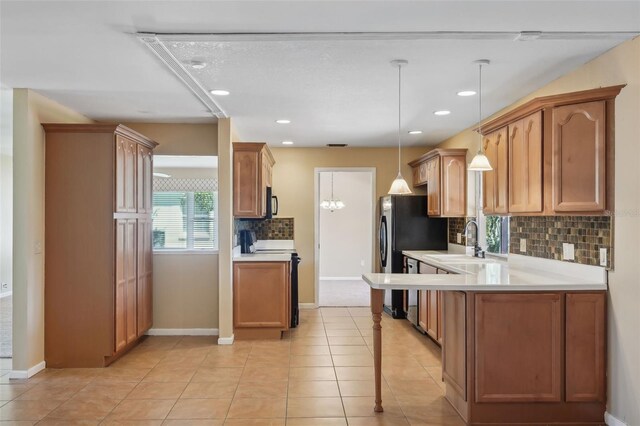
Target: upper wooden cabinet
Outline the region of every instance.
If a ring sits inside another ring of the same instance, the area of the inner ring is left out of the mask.
[[[413,168],[413,186],[427,185],[427,215],[438,217],[464,217],[466,213],[466,185],[467,181],[466,166],[466,149],[434,149],[408,164]]]
[[[491,171],[483,172],[483,210],[485,214],[504,214],[508,212],[508,174],[509,170],[508,157],[509,148],[508,139],[508,132],[507,128],[502,128],[483,137],[483,148],[488,159],[493,168]]]
[[[606,134],[605,101],[597,101],[553,108],[552,113],[553,120],[552,143],[553,207],[555,211],[583,212],[604,211],[606,204]]]
[[[509,195],[509,212],[541,212],[543,207],[542,190],[542,112],[540,111],[508,125],[509,139],[508,147],[509,161],[508,181]]]
[[[613,167],[614,140],[613,123],[615,98],[624,85],[596,89],[537,98],[483,124],[483,142],[487,156],[494,170],[483,174],[483,209],[485,214],[544,215],[567,214],[604,214],[613,204]]]
[[[157,143],[124,126],[112,124],[45,124],[45,255],[45,360],[51,368],[74,367],[103,367],[127,350],[152,326],[152,151]]]
[[[267,212],[267,203],[272,201],[267,199],[267,188],[272,186],[272,169],[275,162],[271,153],[265,143],[233,143],[233,213],[236,218],[264,218]]]

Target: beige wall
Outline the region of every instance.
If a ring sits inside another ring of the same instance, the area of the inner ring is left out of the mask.
[[[314,278],[314,168],[319,167],[376,167],[376,198],[387,193],[391,184],[397,173],[397,148],[274,148],[272,151],[276,162],[273,173],[273,182],[274,194],[279,197],[280,215],[284,217],[295,217],[294,227],[296,248],[303,261],[300,266],[299,285],[301,303],[315,303]],[[411,168],[405,164],[426,152],[428,148],[423,147],[403,148],[403,176],[411,183]]]
[[[44,194],[45,136],[41,123],[91,123],[91,120],[28,89],[14,89],[13,114],[14,191],[13,196],[14,239],[13,244],[13,299],[14,303],[13,318],[13,369],[23,371],[35,366],[44,360]]]
[[[320,208],[319,217],[319,222],[320,255],[319,259],[320,277],[353,277],[360,278],[361,274],[372,271],[372,248],[374,235],[373,228],[375,217],[375,206],[372,197],[373,175],[368,172],[320,172],[319,200],[330,199],[331,195],[331,180],[332,174],[334,179],[334,196],[347,204],[344,209],[332,211]]]
[[[609,296],[608,329],[609,348],[608,367],[608,412],[629,425],[640,425],[640,334],[637,329],[640,322],[640,236],[640,169],[638,165],[640,158],[640,38],[636,38],[617,47],[570,73],[558,79],[509,107],[505,111],[536,97],[621,84],[628,84],[616,99],[615,124],[615,226],[614,238],[615,270],[609,273]],[[473,151],[477,150],[478,144],[471,131],[467,130],[441,143],[441,147],[473,147]]]
[[[156,253],[153,258],[154,288],[154,312],[153,329],[212,329],[218,327],[218,253],[196,254],[183,254]],[[218,155],[218,132],[216,124],[177,124],[155,123],[126,123],[125,125],[160,143],[154,151],[154,155]],[[185,170],[173,169],[169,173],[176,176]],[[210,176],[212,172],[210,168],[205,173]]]

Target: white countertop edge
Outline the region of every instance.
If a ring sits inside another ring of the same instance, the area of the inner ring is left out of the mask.
[[[260,253],[258,254],[252,253],[250,254],[240,254],[234,255],[232,260],[235,262],[287,262],[291,261],[291,254],[264,254]]]
[[[508,292],[531,291],[539,292],[550,291],[607,291],[607,285],[602,283],[556,283],[532,284],[488,284],[467,282],[474,279],[472,274],[451,274],[447,275],[425,274],[417,274],[413,275],[405,274],[368,273],[362,275],[363,280],[368,283],[371,288],[389,290],[433,290],[456,291],[471,291],[482,292],[493,291]]]

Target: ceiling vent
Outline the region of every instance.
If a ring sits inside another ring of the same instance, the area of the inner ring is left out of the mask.
[[[330,143],[325,145],[328,147],[330,147],[335,148],[335,147],[339,148],[343,148],[347,146],[348,146],[348,144],[340,143]]]

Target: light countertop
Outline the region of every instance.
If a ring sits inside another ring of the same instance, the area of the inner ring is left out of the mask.
[[[294,240],[258,240],[256,243],[257,252],[253,253],[240,253],[240,246],[234,247],[233,254],[233,262],[286,262],[291,261],[291,254],[295,252]]]
[[[239,254],[234,254],[233,259],[234,262],[286,262],[291,261],[291,253],[249,253],[243,254],[237,253]]]
[[[607,274],[604,268],[545,259],[539,259],[525,256],[509,255],[509,259],[490,258],[485,261],[476,258],[459,255],[442,256],[447,252],[425,251],[404,251],[404,255],[415,259],[432,266],[450,272],[449,274],[393,274],[375,273],[363,274],[363,278],[372,288],[383,289],[453,290],[468,291],[596,291],[607,290]]]

